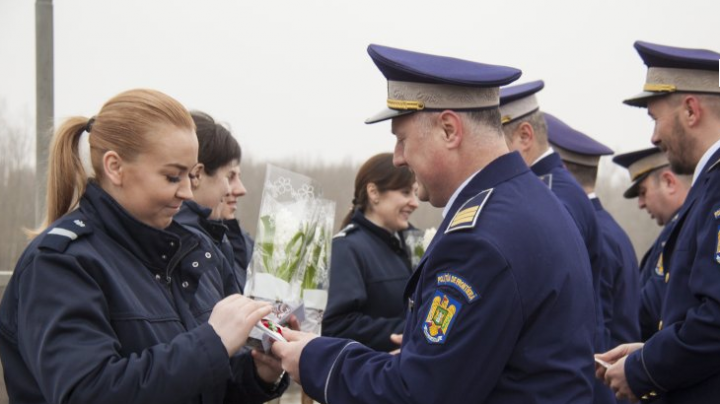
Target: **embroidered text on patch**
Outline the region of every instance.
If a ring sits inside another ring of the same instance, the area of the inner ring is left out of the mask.
[[[438,286],[450,286],[456,289],[462,293],[466,298],[470,303],[477,298],[477,294],[470,284],[460,277],[456,275],[449,273],[442,273],[437,276],[437,282]]]
[[[424,323],[422,327],[427,341],[434,344],[443,344],[447,339],[449,332],[457,314],[462,306],[459,302],[441,291],[437,290],[434,295]]]

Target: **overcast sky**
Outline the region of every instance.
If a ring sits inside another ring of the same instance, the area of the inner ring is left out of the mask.
[[[387,84],[366,53],[367,44],[372,43],[520,68],[524,74],[517,83],[543,79],[547,86],[538,96],[542,108],[621,153],[648,146],[652,124],[644,110],[623,106],[621,100],[642,90],[646,69],[631,44],[637,39],[671,45],[720,50],[720,3],[716,0],[689,1],[669,0],[544,1],[530,0],[397,1],[387,0],[340,1],[142,0],[55,0],[54,5],[55,27],[55,111],[57,119],[77,114],[87,116],[95,114],[106,100],[127,88],[148,87],[164,91],[192,109],[200,109],[231,125],[247,156],[262,160],[288,157],[335,162],[348,158],[359,162],[376,153],[392,150],[394,143],[388,122],[367,126],[362,121],[384,106]],[[0,0],[0,106],[18,123],[32,122],[35,113],[34,0]]]

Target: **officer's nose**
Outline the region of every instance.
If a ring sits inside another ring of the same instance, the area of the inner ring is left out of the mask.
[[[189,200],[193,198],[193,195],[190,176],[189,176],[181,181],[181,184],[176,193],[176,198],[183,200]]]
[[[234,193],[237,197],[241,197],[247,194],[247,191],[243,183],[239,178],[237,181],[238,183],[236,187],[235,188]]]
[[[393,165],[397,167],[402,167],[407,165],[407,164],[404,158],[402,148],[398,145],[396,145],[393,155]]]
[[[661,140],[659,136],[659,132],[657,129],[657,123],[656,123],[652,133],[651,140],[652,144],[660,148]]]
[[[419,202],[417,196],[413,193],[410,198],[408,205],[409,206],[414,210],[418,208],[419,204]]]

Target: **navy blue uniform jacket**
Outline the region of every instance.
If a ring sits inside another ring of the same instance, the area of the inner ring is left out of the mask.
[[[436,403],[587,403],[592,400],[594,315],[590,269],[581,237],[567,212],[545,186],[531,173],[519,154],[511,153],[498,158],[479,172],[458,195],[407,286],[406,293],[410,300],[402,347],[399,355],[377,352],[351,340],[322,337],[310,341],[303,351],[300,361],[301,382],[307,394],[323,403],[413,404]]]
[[[663,257],[663,250],[668,239],[677,221],[677,215],[675,215],[671,221],[667,223],[654,243],[641,260],[640,271],[640,285],[641,290],[640,297],[640,310],[639,321],[641,333],[641,340],[645,341],[657,332],[661,316],[661,312],[667,288],[667,284],[665,278],[665,267]]]
[[[211,239],[220,250],[222,254],[227,261],[228,265],[234,269],[236,280],[240,293],[242,293],[246,278],[246,267],[240,267],[236,258],[234,249],[229,239],[229,229],[224,222],[210,219],[212,209],[200,205],[194,201],[189,200],[184,202],[179,213],[173,218],[180,224],[203,233],[203,234]]]
[[[245,355],[229,358],[221,340],[207,321],[215,304],[225,296],[238,291],[234,275],[210,240],[174,222],[166,230],[159,230],[138,222],[98,186],[90,182],[77,210],[66,215],[33,240],[20,259],[0,304],[0,352],[10,401],[14,403],[214,403],[236,401],[261,403],[271,398],[259,383],[252,361]]]
[[[603,249],[602,240],[594,209],[585,192],[565,168],[559,155],[554,152],[532,165],[531,170],[549,186],[553,193],[567,209],[580,231],[589,257],[592,275],[596,308],[596,328],[597,336],[595,340],[595,352],[603,352],[608,348],[609,332],[605,327],[602,312],[603,303],[601,297],[601,275],[606,269],[607,263],[603,255]]]
[[[628,382],[636,397],[662,397],[666,403],[717,403],[720,396],[720,150],[713,154],[693,185],[679,213],[678,221],[666,244],[663,254],[665,270],[669,275],[666,295],[661,314],[662,328],[646,342],[643,348],[631,354],[626,361],[625,369]]]
[[[232,249],[236,267],[236,272],[239,284],[243,290],[247,280],[247,269],[252,257],[254,246],[254,241],[251,237],[240,225],[237,219],[223,220],[223,224],[227,225],[227,241]],[[223,246],[223,249],[228,248]]]
[[[602,289],[602,276],[608,269],[608,263],[604,253],[604,246],[594,209],[585,192],[563,165],[561,158],[554,152],[532,165],[531,169],[537,175],[549,186],[553,193],[567,209],[578,228],[582,237],[589,257],[592,274],[594,293],[596,332],[594,347],[596,353],[603,352],[609,348],[610,332],[606,327],[603,315],[603,307],[613,302],[603,302]],[[593,404],[608,404],[616,402],[613,392],[600,381],[595,379],[595,395],[593,399]]]
[[[387,231],[372,223],[357,209],[353,214],[351,223],[333,238],[330,271],[330,282],[327,308],[323,318],[322,333],[327,336],[353,339],[375,350],[390,351],[399,347],[390,341],[390,333],[402,333],[406,315],[403,294],[405,286],[411,274],[411,267],[408,254],[401,241]]]
[[[603,315],[606,329],[610,332],[610,346],[614,347],[623,343],[636,342],[640,337],[640,328],[638,323],[639,303],[639,272],[637,259],[632,243],[626,233],[608,212],[603,207],[598,197],[590,199],[595,209],[604,247],[604,256],[608,265],[606,270],[602,273],[601,299],[603,306]]]

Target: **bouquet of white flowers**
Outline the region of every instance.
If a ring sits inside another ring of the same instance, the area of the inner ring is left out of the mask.
[[[403,232],[406,246],[409,251],[413,272],[417,268],[429,245],[436,233],[437,229],[433,227],[425,230],[417,229],[409,229]]]
[[[310,178],[269,164],[262,197],[254,250],[248,270],[246,294],[254,298],[274,302],[276,306],[271,319],[282,324],[289,314],[295,314],[301,321],[308,318],[308,323],[319,325],[327,300],[329,254],[335,207],[334,202],[322,199],[322,190],[315,181]],[[303,330],[320,332],[313,327],[303,323]]]

